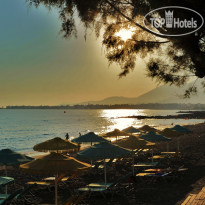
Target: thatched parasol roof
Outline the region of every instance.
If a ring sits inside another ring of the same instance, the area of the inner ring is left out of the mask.
[[[136,136],[131,135],[131,136],[126,139],[123,139],[115,143],[117,145],[121,147],[134,150],[135,149],[139,149],[148,148],[155,145],[155,143],[151,143],[144,140],[136,137]]]
[[[21,170],[31,174],[50,174],[52,175],[66,173],[72,173],[81,170],[86,169],[91,167],[89,164],[81,162],[76,159],[75,158],[66,156],[59,153],[54,153],[54,152],[47,155],[37,158],[37,159],[25,164],[22,164],[20,167]]]
[[[78,144],[72,142],[68,140],[65,140],[59,137],[58,137],[51,139],[44,142],[38,144],[33,147],[34,151],[46,152],[49,151],[61,151],[75,149],[78,147]]]

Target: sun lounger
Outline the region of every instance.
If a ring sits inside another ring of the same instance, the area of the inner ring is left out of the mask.
[[[86,191],[93,192],[101,192],[106,190],[114,183],[107,183],[105,186],[105,183],[91,183],[87,185],[86,186],[86,187],[79,188],[78,191],[83,192],[88,192]]]
[[[95,162],[99,163],[102,163],[104,161],[102,160],[99,160]]]
[[[9,194],[0,194],[0,199],[4,199],[9,197],[11,195]]]
[[[6,198],[2,199],[0,199],[0,205],[6,205],[7,204],[19,194],[22,190],[20,190],[22,189],[18,190],[15,192],[11,194],[9,194]]]
[[[0,188],[7,185],[12,182],[14,182],[14,178],[10,177],[8,177],[0,176]]]
[[[180,154],[180,152],[161,152],[162,155],[173,155]]]
[[[153,174],[148,172],[146,173],[140,173],[136,174],[136,177],[140,177],[151,176]]]
[[[105,187],[96,187],[98,188],[94,187],[82,187],[84,188],[79,188],[78,191],[87,192],[87,191],[92,192],[101,192],[107,190],[107,188]]]
[[[147,173],[142,172],[144,173],[139,173],[135,175],[138,177],[143,177],[147,176],[150,177],[161,176],[165,176],[169,174],[171,172],[162,172],[158,173],[160,172],[156,173],[146,172]]]
[[[106,166],[110,166],[112,163],[114,159],[110,159],[107,163]]]
[[[184,172],[188,170],[188,168],[180,168],[176,171],[180,172]]]
[[[46,178],[42,179],[45,181],[55,181],[55,177],[48,177]],[[68,177],[62,177],[64,178],[60,179],[60,181],[64,181],[63,182],[68,180],[70,178]]]
[[[157,165],[159,163],[157,162],[140,162],[135,165],[133,166],[136,167],[153,167]]]
[[[47,186],[54,185],[55,181],[55,177],[49,177],[42,179],[45,181],[37,181],[31,182],[27,182],[27,184],[31,185],[35,185],[33,184],[38,185]],[[65,177],[65,174],[60,175],[57,179],[58,182],[64,182],[76,176],[78,174],[73,174],[73,175],[69,177]]]
[[[151,158],[156,159],[163,159],[167,156],[160,155],[156,155],[152,157],[149,157],[149,159],[153,159]]]
[[[85,187],[94,188],[107,187],[107,188],[111,186],[113,183],[107,183],[105,186],[105,183],[91,183],[89,184]]]
[[[105,187],[105,183],[91,183],[89,184],[85,187],[79,188],[78,191],[81,192],[89,192],[89,197],[90,197],[92,193],[100,193],[104,198],[105,196],[104,192],[105,193],[110,192],[108,193],[112,192],[112,196],[114,194],[114,190],[113,189],[117,184],[121,183],[126,180],[126,179],[132,175],[132,173],[129,173],[124,176],[123,176],[114,182],[112,183],[107,183]]]
[[[99,160],[95,162],[92,166],[92,168],[96,168],[95,169],[99,168],[100,165],[104,164],[103,160]]]
[[[27,182],[28,185],[36,185],[49,186],[55,183],[48,182],[36,181],[32,182]]]
[[[93,168],[97,169],[101,164],[103,162],[94,162],[96,163],[92,165],[92,169]]]
[[[116,157],[115,160],[114,158],[112,162],[114,163],[118,162],[117,161]]]
[[[104,165],[99,165],[98,167],[99,169],[103,169],[104,167]]]
[[[160,169],[154,168],[156,169],[147,169],[143,171],[145,172],[149,172],[153,173],[154,172],[156,173],[159,172],[157,173],[161,172],[165,172],[167,170],[165,169]]]
[[[153,173],[149,172],[151,173],[147,172],[148,173],[144,172],[146,173],[139,173],[135,176],[137,177],[143,182],[152,183],[156,181],[161,179],[165,182],[167,182],[165,178],[167,176],[172,172],[159,172]]]
[[[85,192],[89,193],[88,197],[92,197],[90,196],[94,193],[100,193],[105,199],[105,196],[103,192],[105,192],[108,188],[104,186],[105,187],[86,187],[78,188],[78,192]]]

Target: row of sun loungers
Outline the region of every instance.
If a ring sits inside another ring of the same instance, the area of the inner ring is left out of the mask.
[[[131,172],[118,178],[116,181],[106,183],[96,182],[88,183],[88,184],[77,189],[77,193],[73,195],[69,198],[65,204],[72,204],[74,201],[77,205],[77,202],[96,194],[100,194],[105,198],[108,193],[113,195],[118,188],[118,185],[124,183],[126,184],[127,182],[132,183],[128,178],[134,177],[138,182],[147,183],[153,183],[157,181],[162,181],[166,182],[171,178],[176,178],[179,174],[187,172],[187,168],[181,167],[176,168],[178,169],[173,169],[161,167],[160,161],[165,158],[169,158],[175,155],[177,153],[160,153],[163,155],[155,155],[158,156],[165,156],[163,157],[156,157],[154,162],[150,162],[150,160],[145,162],[139,162],[133,165],[135,168],[135,177]],[[55,177],[47,177],[42,179],[42,181],[38,181],[28,182],[28,187],[24,190],[20,190],[10,195],[1,195],[0,200],[0,204],[7,204],[9,200],[22,196],[33,186],[42,186],[49,187],[55,184]],[[122,159],[105,159],[106,165],[107,166],[111,165],[110,168],[116,164],[120,163],[124,163],[125,159],[121,158]],[[62,175],[58,177],[57,181],[66,184],[71,179],[76,177],[76,174],[71,176]],[[92,165],[93,170],[96,169],[100,169],[104,168],[104,160],[97,161]],[[138,157],[139,153],[147,153],[142,150],[138,150],[135,155],[135,157]],[[14,181],[10,180],[8,183],[4,182],[4,186],[9,183]],[[1,186],[1,179],[0,181],[0,188]],[[130,157],[130,163],[132,160]]]
[[[105,193],[110,193],[114,194],[114,190],[115,188],[118,184],[123,182],[127,180],[132,174],[133,173],[129,173],[124,176],[119,178],[119,179],[114,182],[110,183],[110,182],[105,184],[105,183],[100,182],[102,183],[97,182],[93,183],[91,183],[89,184],[84,187],[80,188],[78,188],[78,192],[87,192],[89,193],[89,197],[93,194],[99,193],[104,197],[106,197]]]

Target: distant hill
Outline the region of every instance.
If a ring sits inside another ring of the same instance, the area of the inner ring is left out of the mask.
[[[99,101],[94,101],[84,102],[80,104],[102,104],[106,105],[111,104],[136,104],[136,99],[138,98],[131,98],[120,96],[112,96],[114,97],[109,97]]]
[[[80,104],[100,104],[104,105],[115,104],[132,104],[153,103],[190,103],[194,104],[201,103],[205,103],[205,94],[199,87],[197,95],[193,95],[190,99],[183,99],[183,95],[186,89],[192,85],[192,83],[190,83],[185,86],[181,88],[180,88],[176,86],[172,86],[166,85],[160,86],[146,93],[135,98],[131,98],[120,96],[109,97],[99,101],[94,101],[84,102]]]

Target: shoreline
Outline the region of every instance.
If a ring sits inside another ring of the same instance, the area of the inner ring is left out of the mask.
[[[50,152],[43,153],[45,152],[39,152],[32,150],[28,150],[30,151],[17,151],[23,154],[28,155],[30,157],[36,158],[37,157],[48,154]],[[185,123],[180,123],[181,126],[186,126],[184,127],[189,126],[187,127],[192,126],[196,126],[202,124],[204,124],[205,122],[198,122],[193,124],[191,121],[190,124],[188,123],[189,124]],[[169,128],[175,125],[160,125],[156,126],[151,126],[159,130],[162,130],[166,128]],[[82,145],[81,149],[84,148],[82,149],[89,147],[89,145],[87,144],[82,144],[83,146]],[[74,137],[70,137],[73,139],[74,139]],[[115,136],[113,139],[115,140]],[[99,134],[100,136],[100,133]]]
[[[174,160],[171,164],[175,166],[183,166],[188,169],[187,173],[183,177],[182,179],[176,179],[174,182],[166,183],[163,182],[155,184],[147,184],[143,182],[137,182],[133,184],[134,188],[132,191],[135,197],[135,201],[134,202],[132,196],[128,194],[130,189],[125,190],[125,195],[115,198],[116,203],[112,202],[113,205],[117,205],[122,200],[127,201],[127,204],[133,205],[138,204],[135,202],[140,202],[141,204],[150,205],[162,204],[165,205],[180,205],[184,200],[190,193],[198,193],[205,184],[205,123],[198,123],[194,125],[193,124],[184,126],[188,128],[194,132],[180,136],[180,150],[181,154],[179,158]],[[16,187],[25,187],[25,184],[29,181],[37,181],[41,180],[46,176],[28,175],[23,173],[17,169],[8,170],[8,176],[14,177],[16,182]],[[54,190],[48,192],[48,190],[41,187],[36,187],[32,192],[36,195],[39,200],[43,200],[44,203],[53,203]],[[103,180],[103,170],[99,170],[100,175],[94,175],[94,179],[91,173],[88,173],[82,176],[77,177],[76,180],[79,184],[77,187],[82,187],[91,182]],[[73,189],[72,179],[66,186],[66,188],[59,189],[59,200],[61,200],[63,196],[67,196],[67,189]],[[127,165],[128,161],[126,159],[124,164],[122,160],[121,169],[127,171],[121,175],[124,175],[130,171],[131,164]],[[169,147],[171,151],[176,151],[177,147],[176,146],[177,138],[173,137]],[[108,204],[107,200],[103,198],[93,198],[95,204]],[[158,153],[166,149],[166,143],[160,143],[154,152]],[[109,172],[108,176],[108,180],[111,181],[111,175]],[[113,176],[118,177],[120,176],[115,176],[116,171],[120,171],[116,168]],[[138,158],[136,162],[143,159],[143,155],[142,158]],[[39,152],[40,156],[44,154],[43,152]],[[88,199],[89,205],[93,204]],[[12,189],[9,189],[9,193],[13,191]],[[47,196],[49,192],[49,198]],[[0,172],[3,174],[3,171]],[[61,186],[63,187],[63,183]],[[19,205],[20,203],[16,203]]]

